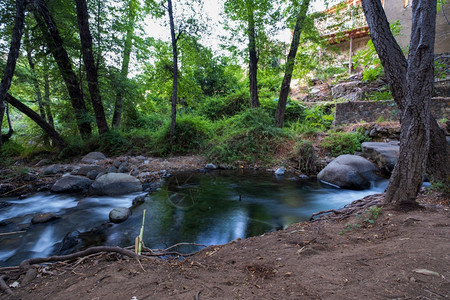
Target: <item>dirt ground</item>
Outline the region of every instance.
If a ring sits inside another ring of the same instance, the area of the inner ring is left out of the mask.
[[[123,299],[127,300],[144,299],[446,299],[450,297],[450,216],[449,199],[436,196],[422,195],[420,200],[424,205],[422,209],[406,212],[383,207],[375,221],[374,214],[369,212],[359,217],[353,216],[341,221],[326,220],[296,224],[286,229],[243,240],[236,240],[224,245],[207,247],[193,256],[182,259],[145,258],[139,261],[111,253],[91,256],[81,259],[39,267],[38,277],[27,285],[12,289],[13,295],[0,294],[1,299]],[[0,272],[10,277],[7,283],[21,282],[21,278],[13,278],[14,271]]]

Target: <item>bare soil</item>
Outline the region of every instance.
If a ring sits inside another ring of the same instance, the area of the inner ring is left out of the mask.
[[[419,199],[424,207],[411,211],[401,211],[388,207],[383,207],[380,214],[373,224],[363,218],[374,220],[373,215],[367,212],[361,217],[352,216],[342,221],[323,220],[292,225],[287,229],[243,240],[236,240],[224,245],[210,246],[190,257],[169,259],[151,258],[136,260],[112,253],[94,255],[76,260],[38,267],[38,278],[27,285],[12,289],[13,295],[0,294],[0,298],[9,299],[217,299],[446,299],[450,297],[450,218],[449,199],[440,195],[422,194]],[[7,283],[20,282],[22,278],[13,278],[13,272],[0,272],[10,277]]]

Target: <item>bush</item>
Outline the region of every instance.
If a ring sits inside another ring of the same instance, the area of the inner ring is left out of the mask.
[[[285,122],[294,122],[305,117],[305,108],[297,103],[289,99],[288,100],[286,104],[286,105],[284,118]],[[268,115],[275,116],[278,104],[278,99],[261,99],[260,102],[262,108],[270,114]]]
[[[208,153],[209,158],[215,161],[231,163],[237,161],[249,162],[253,163],[257,161],[262,162],[266,162],[270,159],[287,136],[281,129],[274,126],[274,119],[270,117],[268,113],[259,107],[258,109],[248,109],[233,117],[220,123],[216,131],[219,135],[213,140],[211,149]]]
[[[316,105],[309,108],[305,108],[303,112],[304,118],[290,124],[290,130],[298,134],[302,134],[309,135],[313,134],[319,131],[324,131],[330,128],[334,119],[334,113],[331,105],[324,104],[326,105]]]
[[[325,138],[321,145],[326,149],[334,156],[338,156],[344,154],[353,154],[357,151],[361,151],[361,143],[370,140],[368,136],[362,133],[358,132],[345,133],[341,132],[333,132],[329,136]]]
[[[303,173],[310,175],[316,174],[319,169],[319,162],[317,158],[316,152],[313,145],[310,141],[304,140],[299,140],[294,146],[292,154],[292,159],[297,165],[297,169]]]
[[[2,144],[1,151],[1,156],[4,157],[16,157],[21,155],[25,152],[25,148],[20,144],[11,139]]]
[[[170,121],[167,122],[155,135],[153,143],[153,153],[160,155],[166,155],[170,153],[176,155],[182,155],[201,150],[204,147],[208,140],[210,135],[210,123],[202,117],[185,114],[187,115],[177,116],[175,130],[174,143],[171,148],[170,141]]]
[[[240,90],[225,97],[209,97],[205,99],[203,103],[199,106],[198,110],[199,114],[211,120],[219,120],[225,117],[233,116],[234,115],[249,107],[250,99],[247,90]]]

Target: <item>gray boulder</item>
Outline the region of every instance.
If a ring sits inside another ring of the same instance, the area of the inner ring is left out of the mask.
[[[209,163],[205,165],[205,169],[212,170],[216,170],[217,168],[217,166],[211,163]]]
[[[131,210],[129,208],[125,208],[121,207],[122,208],[115,208],[111,210],[109,214],[109,218],[110,222],[115,223],[120,223],[126,221],[131,214]]]
[[[65,176],[60,179],[52,186],[51,191],[55,193],[71,193],[86,192],[89,188],[92,182],[90,179],[80,176],[69,175]]]
[[[362,147],[363,156],[369,159],[374,162],[381,169],[386,171],[390,173],[393,171],[394,167],[398,160],[399,154],[399,142],[398,141],[386,143],[380,142],[366,142],[362,143],[361,147]]]
[[[60,166],[57,164],[53,164],[55,165],[51,165],[45,168],[44,169],[43,171],[44,175],[52,175],[57,174],[60,170]]]
[[[106,157],[103,153],[99,152],[90,152],[81,159],[81,162],[84,163],[89,164],[97,162],[97,161],[106,159]]]
[[[283,167],[278,168],[275,172],[274,172],[276,176],[280,176],[284,175],[285,171],[285,168]]]
[[[365,158],[355,155],[341,155],[335,159],[320,172],[317,177],[320,181],[342,188],[360,190],[369,188],[372,181],[376,180],[378,177],[375,173],[379,170],[375,165]]]
[[[92,184],[89,190],[90,194],[95,195],[118,195],[125,194],[142,191],[142,185],[140,181],[134,177],[130,175],[122,173],[109,173],[98,177]]]

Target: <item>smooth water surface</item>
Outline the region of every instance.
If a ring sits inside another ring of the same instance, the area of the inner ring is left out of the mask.
[[[4,198],[0,202],[9,202],[9,206],[0,205],[0,221],[8,219],[13,221],[0,226],[0,265],[17,265],[24,259],[31,257],[47,256],[59,253],[64,236],[71,232],[92,232],[82,237],[84,246],[101,245],[112,245],[127,246],[132,245],[140,230],[143,210],[147,210],[145,222],[144,243],[149,248],[166,248],[176,243],[185,242],[209,245],[216,244],[223,244],[235,239],[259,235],[269,231],[283,228],[293,223],[306,220],[315,212],[323,210],[340,208],[353,201],[374,193],[383,192],[387,185],[386,180],[376,183],[370,190],[358,191],[338,189],[311,181],[306,181],[287,176],[277,177],[271,173],[224,171],[215,171],[210,173],[195,173],[183,174],[170,177],[161,188],[147,197],[145,203],[133,208],[131,218],[120,224],[101,225],[107,222],[110,210],[115,207],[132,207],[132,201],[138,194],[115,197],[93,197],[81,198],[77,195],[38,194],[23,200]],[[34,215],[45,212],[53,212],[62,218],[45,224],[29,224]],[[178,250],[186,252],[199,249],[192,246]],[[21,233],[1,235],[1,233],[25,231]]]

